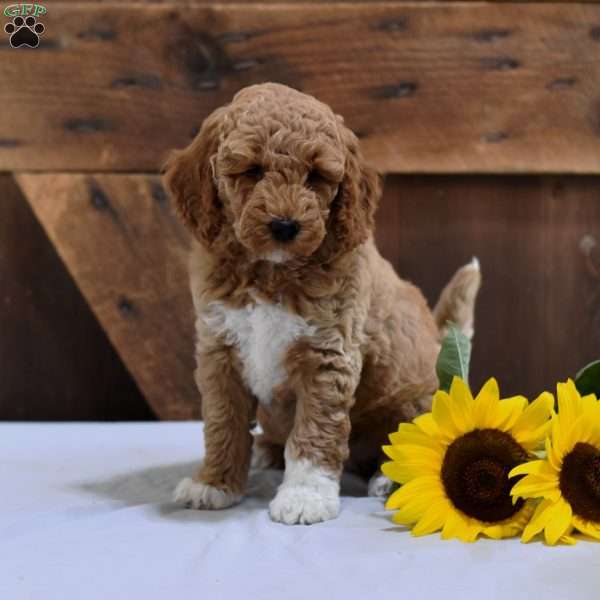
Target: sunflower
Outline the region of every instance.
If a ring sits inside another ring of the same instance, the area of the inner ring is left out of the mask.
[[[391,460],[382,465],[383,472],[392,480],[403,485],[388,498],[386,509],[399,509],[393,516],[394,523],[411,526],[414,535],[426,535],[442,529],[442,539],[457,538],[467,542],[475,541],[480,533],[495,539],[515,535],[522,531],[533,511],[532,501],[511,500],[508,474],[514,467],[527,461],[534,450],[541,446],[549,428],[553,402],[552,394],[546,393],[530,404],[521,396],[501,400],[496,379],[488,380],[475,399],[464,381],[454,377],[449,393],[440,390],[434,396],[432,412],[417,417],[412,423],[400,424],[398,431],[390,435],[391,445],[382,448]]]
[[[557,385],[558,405],[558,414],[553,416],[550,436],[546,441],[546,459],[528,462],[513,469],[509,475],[520,477],[511,493],[517,502],[530,498],[542,498],[530,522],[523,532],[522,539],[525,543],[543,530],[546,542],[552,545],[560,541],[572,544],[575,540],[570,535],[574,529],[600,540],[600,403],[593,394],[581,396],[572,380]]]

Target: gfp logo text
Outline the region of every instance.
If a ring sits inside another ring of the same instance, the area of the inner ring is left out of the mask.
[[[31,15],[35,17],[46,14],[47,10],[42,4],[24,3],[20,4],[15,4],[5,7],[3,14],[8,17],[25,16]]]

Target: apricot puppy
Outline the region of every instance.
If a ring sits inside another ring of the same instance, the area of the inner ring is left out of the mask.
[[[381,187],[377,174],[363,162],[357,138],[328,106],[307,95],[279,84],[269,83],[247,87],[206,119],[197,137],[186,149],[174,152],[165,166],[165,181],[179,214],[195,237],[190,269],[197,333],[197,383],[202,396],[206,451],[203,465],[195,478],[181,481],[175,498],[196,508],[221,509],[240,501],[244,493],[254,445],[255,466],[285,466],[284,480],[269,508],[273,521],[310,524],[335,517],[340,510],[339,481],[344,465],[370,476],[378,469],[381,446],[399,421],[410,419],[429,406],[437,384],[434,366],[440,345],[441,329],[450,318],[472,335],[474,301],[481,280],[477,263],[462,268],[446,288],[433,314],[417,287],[399,278],[378,252],[371,236]],[[389,489],[387,480],[375,475],[369,492],[384,495]],[[249,429],[256,418],[263,432],[254,438]]]

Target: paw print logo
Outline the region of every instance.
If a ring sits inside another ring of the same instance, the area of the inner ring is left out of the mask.
[[[45,28],[42,23],[38,23],[35,17],[29,15],[25,20],[22,16],[18,16],[13,19],[11,23],[7,23],[4,28],[5,32],[10,35],[10,44],[14,49],[23,46],[28,46],[35,49],[39,44],[39,36],[43,34]]]

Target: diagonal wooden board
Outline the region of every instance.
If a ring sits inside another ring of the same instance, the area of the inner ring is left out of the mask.
[[[193,316],[186,269],[189,238],[173,214],[157,176],[142,175],[22,174],[16,178],[34,211],[93,311],[156,414],[163,419],[196,418],[200,416],[200,399],[193,380]]]
[[[32,51],[11,51],[6,40],[0,67],[0,170],[155,172],[169,148],[184,146],[210,111],[227,101],[243,86],[270,80],[288,84],[315,95],[333,107],[361,137],[366,156],[380,171],[402,173],[494,172],[499,173],[600,173],[600,4],[560,3],[408,2],[203,2],[120,2],[98,3],[52,2],[43,20],[46,28],[39,47]]]

